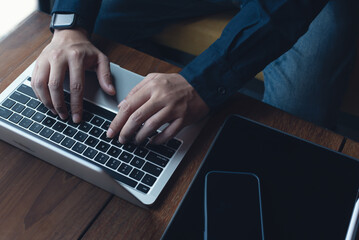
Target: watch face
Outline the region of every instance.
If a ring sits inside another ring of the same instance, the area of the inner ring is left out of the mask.
[[[53,24],[52,24],[54,28],[68,28],[72,27],[75,23],[75,15],[74,13],[68,14],[56,14],[56,12],[53,16]]]

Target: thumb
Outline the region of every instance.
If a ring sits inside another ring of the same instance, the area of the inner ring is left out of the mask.
[[[115,95],[116,91],[112,81],[112,78],[110,70],[110,64],[106,56],[99,58],[99,60],[98,65],[96,71],[97,76],[99,83],[101,87],[107,94],[111,95]]]

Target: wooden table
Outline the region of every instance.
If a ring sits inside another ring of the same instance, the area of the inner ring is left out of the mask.
[[[304,121],[250,98],[240,95],[236,95],[225,108],[213,115],[168,184],[157,202],[151,209],[147,210],[134,206],[119,198],[74,176],[67,173],[4,142],[0,142],[0,239],[159,239],[164,231],[208,149],[218,129],[228,115],[236,113],[337,151],[341,151],[349,155],[359,158],[359,144],[334,133]],[[52,36],[48,29],[50,17],[40,12],[35,12],[20,25],[20,26],[0,43],[0,92],[4,89],[30,64],[35,60],[42,50],[49,42]],[[95,39],[96,45],[109,56],[110,60],[125,68],[143,75],[153,72],[179,72],[179,68],[130,48],[101,39]]]

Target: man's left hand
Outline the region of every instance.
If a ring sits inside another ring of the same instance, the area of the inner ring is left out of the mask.
[[[125,99],[118,105],[119,110],[117,115],[113,120],[107,132],[107,137],[112,138],[119,133],[119,141],[124,144],[133,138],[136,144],[143,142],[147,137],[152,135],[159,128],[166,123],[170,123],[163,131],[151,139],[151,142],[155,144],[161,144],[174,137],[182,128],[203,118],[209,113],[209,108],[192,86],[178,73],[171,74],[151,73],[144,78],[139,84],[135,86]]]

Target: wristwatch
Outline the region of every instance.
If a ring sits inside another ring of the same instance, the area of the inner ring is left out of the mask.
[[[87,24],[78,16],[74,13],[53,13],[50,25],[50,29],[52,33],[56,29],[71,29],[79,27],[83,28],[88,31],[89,31]]]

